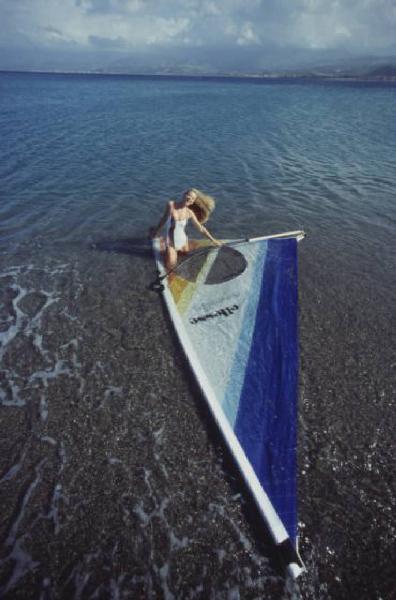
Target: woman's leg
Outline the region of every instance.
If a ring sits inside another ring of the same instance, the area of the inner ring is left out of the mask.
[[[189,245],[189,241],[187,238],[186,242],[180,250],[181,253],[186,254],[188,253],[190,249]]]
[[[175,267],[176,267],[177,263],[177,252],[174,247],[170,246],[167,246],[166,250],[165,259],[165,264],[167,271],[169,271]]]

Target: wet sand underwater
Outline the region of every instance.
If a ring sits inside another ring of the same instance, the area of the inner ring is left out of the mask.
[[[30,243],[0,257],[1,312],[0,481],[0,596],[4,598],[225,598],[323,599],[332,598],[392,598],[395,594],[394,513],[395,509],[394,456],[395,325],[391,299],[384,303],[375,285],[371,288],[362,274],[345,271],[334,256],[327,266],[315,260],[315,242],[308,239],[300,245],[300,311],[299,490],[300,551],[308,570],[295,584],[282,576],[265,536],[188,371],[159,295],[148,288],[156,273],[147,241],[118,240],[91,245]]]

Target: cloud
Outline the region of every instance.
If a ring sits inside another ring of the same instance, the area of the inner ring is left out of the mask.
[[[93,36],[89,36],[89,42],[93,47],[101,49],[124,49],[128,47],[127,39],[121,37],[113,38],[105,38],[97,36],[91,35]]]
[[[294,27],[289,26],[290,36],[291,41],[302,46],[317,48],[332,48],[340,46],[355,48],[375,49],[392,45],[395,41],[396,21],[396,3],[392,0],[301,0],[300,8],[295,15]]]
[[[357,53],[394,49],[396,25],[396,0],[0,0],[0,43],[3,50],[34,48],[49,52],[70,48],[83,54],[98,49],[104,52],[144,54],[149,51],[170,52],[171,48],[188,50],[190,57],[200,56],[198,49],[208,48],[212,54],[213,61],[219,63],[224,55],[224,63],[228,62],[225,52],[236,58],[239,51],[259,66],[271,46],[283,53],[289,49],[290,60],[295,60],[296,50],[348,50]]]
[[[119,14],[124,15],[132,14],[138,11],[147,4],[147,0],[75,0],[76,7],[80,8],[85,14],[110,15],[115,15]]]
[[[260,40],[258,36],[255,32],[252,23],[246,22],[241,25],[240,33],[236,41],[238,45],[242,46],[254,44],[258,44]]]

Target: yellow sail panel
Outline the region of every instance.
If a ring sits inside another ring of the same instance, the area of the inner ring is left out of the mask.
[[[184,291],[190,284],[188,281],[180,277],[173,275],[168,278],[172,281],[168,281],[171,292],[175,302],[178,305],[181,297]]]

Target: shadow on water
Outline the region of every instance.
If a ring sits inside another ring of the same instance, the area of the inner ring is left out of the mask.
[[[98,251],[104,252],[124,254],[132,256],[137,256],[153,260],[152,259],[153,254],[151,241],[145,238],[125,238],[127,239],[109,240],[105,240],[92,243],[91,248]]]

